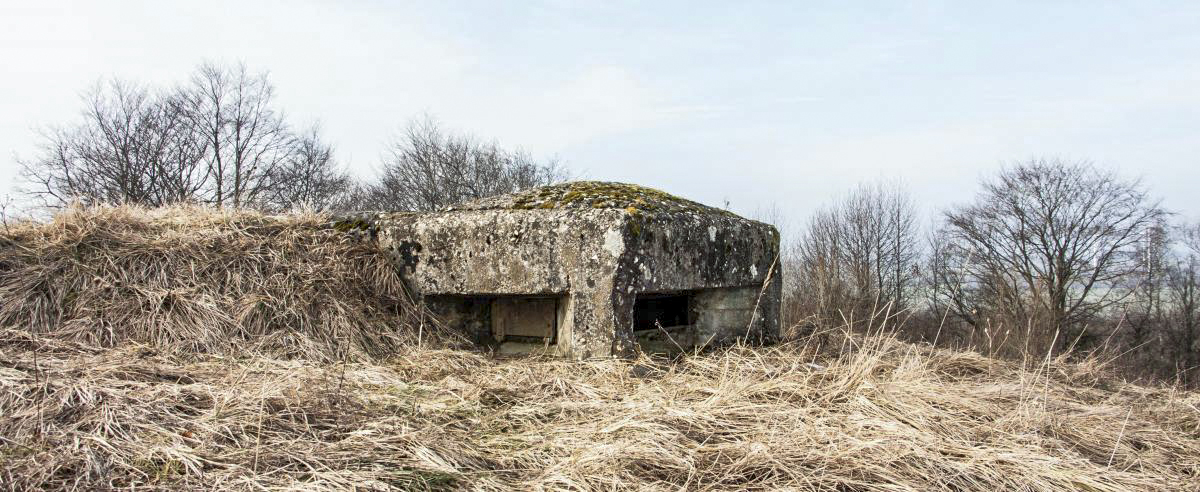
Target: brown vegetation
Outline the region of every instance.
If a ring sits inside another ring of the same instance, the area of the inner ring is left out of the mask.
[[[4,331],[0,373],[0,480],[13,489],[146,486],[161,488],[368,488],[596,489],[639,488],[862,490],[1187,490],[1200,481],[1200,395],[1134,386],[1105,379],[1095,366],[1053,362],[1026,368],[973,354],[922,349],[885,337],[812,339],[768,349],[736,349],[682,358],[674,362],[606,360],[579,363],[542,359],[498,360],[463,351],[410,349],[380,363],[321,364],[257,357],[169,356],[137,344],[108,349],[36,339],[26,332]]]
[[[1138,380],[1200,388],[1200,262],[1200,241],[1197,226],[1173,227],[1168,214],[1141,183],[1087,163],[1048,159],[1034,159],[1005,167],[981,182],[981,190],[971,202],[950,207],[936,218],[924,244],[919,239],[914,202],[897,186],[861,186],[826,209],[817,211],[784,249],[785,321],[809,327],[829,327],[884,315],[896,320],[901,338],[1013,359],[1036,357],[1046,354],[1113,359],[1113,369]]]
[[[286,358],[301,357],[316,361],[360,360],[392,353],[420,337],[431,338],[447,336],[428,321],[405,292],[395,269],[371,244],[354,240],[328,226],[329,218],[314,214],[270,216],[255,212],[189,207],[146,209],[131,207],[69,208],[46,223],[24,222],[5,225],[0,233],[0,326],[21,328],[34,335],[83,342],[103,347],[135,342],[187,353],[257,353]]]
[[[1109,376],[1099,361],[1067,362],[1061,357],[1010,362],[900,342],[879,327],[864,337],[839,330],[819,331],[769,349],[737,347],[670,360],[601,360],[579,363],[548,359],[497,359],[478,353],[442,349],[453,335],[428,328],[391,273],[365,246],[323,229],[320,216],[275,217],[200,209],[74,209],[45,224],[12,224],[0,238],[0,488],[19,490],[44,488],[275,489],[602,489],[1013,490],[1195,490],[1200,479],[1200,393],[1129,385]]]

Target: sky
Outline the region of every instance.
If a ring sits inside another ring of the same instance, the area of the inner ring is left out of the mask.
[[[412,119],[429,114],[447,127],[543,157],[558,157],[579,177],[643,184],[753,217],[773,207],[794,224],[864,180],[901,180],[928,215],[971,199],[980,181],[1008,163],[1038,157],[1086,160],[1142,181],[1165,206],[1191,221],[1200,218],[1200,2],[645,2],[552,0],[529,2],[137,1],[39,2],[0,0],[0,185],[0,193],[17,197],[18,158],[37,154],[40,128],[78,121],[82,92],[106,76],[164,86],[186,79],[201,62],[244,63],[253,71],[268,71],[288,120],[300,128],[318,122],[342,163],[359,176],[372,176],[389,141]]]

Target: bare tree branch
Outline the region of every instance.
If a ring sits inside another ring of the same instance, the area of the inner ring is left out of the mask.
[[[444,133],[435,120],[427,117],[411,122],[405,132],[394,141],[384,159],[384,164],[377,182],[361,187],[356,202],[358,208],[425,211],[438,209],[467,200],[507,193],[564,180],[568,175],[556,160],[538,162],[524,152],[501,149],[495,143],[481,143],[471,136]]]
[[[1007,168],[994,178],[983,183],[983,190],[973,203],[946,211],[943,233],[948,270],[940,279],[956,286],[943,291],[960,316],[975,323],[977,312],[992,313],[1016,325],[1034,326],[1048,334],[1059,333],[1059,348],[1064,348],[1080,335],[1083,325],[1130,293],[1118,283],[1137,269],[1134,247],[1167,215],[1136,181],[1127,181],[1085,163],[1070,163],[1054,160],[1034,160]]]

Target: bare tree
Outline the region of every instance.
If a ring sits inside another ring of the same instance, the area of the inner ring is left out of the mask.
[[[1175,265],[1167,270],[1167,298],[1172,311],[1171,324],[1165,334],[1168,338],[1166,345],[1169,359],[1174,362],[1176,377],[1186,387],[1200,387],[1200,256],[1195,252],[1189,252]]]
[[[1134,263],[1130,278],[1130,294],[1122,304],[1123,316],[1129,331],[1126,342],[1133,347],[1139,347],[1150,342],[1152,337],[1166,328],[1167,321],[1167,309],[1164,298],[1170,265],[1170,256],[1171,241],[1165,221],[1159,221],[1148,226],[1145,232],[1133,246]]]
[[[471,136],[444,133],[435,120],[428,117],[411,122],[405,132],[392,143],[377,182],[364,186],[359,193],[359,208],[405,210],[434,210],[466,200],[513,192],[532,187],[562,181],[568,175],[555,160],[537,162],[524,152],[501,149],[495,143],[481,143]]]
[[[1166,214],[1136,180],[1128,181],[1086,163],[1070,163],[1057,160],[1034,160],[1009,167],[983,183],[983,189],[973,203],[946,211],[942,235],[948,257],[943,279],[954,286],[943,291],[959,316],[974,324],[980,324],[980,313],[1008,321],[1010,329],[1027,327],[1045,343],[1057,337],[1056,349],[1063,349],[1083,335],[1083,326],[1104,309],[1123,299],[1129,292],[1118,285],[1139,266],[1133,249]]]
[[[228,67],[205,63],[193,74],[190,84],[180,89],[179,95],[193,128],[207,144],[207,169],[213,183],[209,191],[209,201],[219,206],[229,205],[235,207],[256,205],[269,189],[272,173],[288,158],[293,146],[293,138],[280,112],[273,108],[274,90],[265,73],[251,74],[242,63]]]
[[[1186,387],[1200,387],[1200,222],[1179,228],[1179,236],[1184,247],[1179,260],[1173,267],[1168,269],[1168,304],[1173,308],[1172,328],[1168,333],[1170,337],[1168,345],[1173,349],[1177,376],[1180,382]]]
[[[351,183],[347,174],[336,167],[330,146],[321,141],[316,127],[299,136],[293,135],[280,112],[273,107],[273,88],[265,74],[251,75],[243,65],[225,67],[204,63],[187,83],[167,91],[154,91],[132,83],[115,80],[98,85],[85,96],[86,106],[81,123],[72,126],[51,128],[43,132],[44,142],[40,153],[33,160],[21,161],[29,192],[53,207],[76,199],[89,203],[134,203],[156,206],[180,202],[199,202],[224,206],[284,209],[301,205],[324,210],[334,201],[340,202]]]
[[[838,311],[843,308],[857,308],[858,302],[854,301],[844,266],[842,248],[841,217],[836,209],[823,209],[815,213],[810,219],[795,248],[794,263],[786,270],[794,272],[795,285],[789,293],[795,298],[788,300],[803,317],[809,317],[813,324],[822,325],[839,320],[841,316]]]
[[[268,207],[275,210],[285,210],[303,208],[320,211],[337,207],[349,191],[352,184],[351,178],[333,159],[333,148],[321,139],[319,127],[314,125],[307,132],[296,139],[295,144],[284,161],[275,167],[270,177],[270,186],[266,195],[266,202]]]
[[[1178,235],[1183,245],[1188,251],[1189,254],[1200,255],[1200,221],[1193,224],[1184,224],[1178,228]]]
[[[870,315],[872,310],[887,310],[897,313],[907,308],[918,280],[920,251],[917,235],[915,206],[906,192],[899,185],[863,184],[834,206],[813,214],[799,240],[792,269],[796,271],[796,295],[809,304],[806,310],[816,316],[820,322],[840,322],[842,316]]]
[[[30,161],[21,161],[25,178],[34,187],[28,191],[40,197],[46,205],[56,206],[77,199],[87,202],[161,204],[187,199],[205,185],[205,172],[202,158],[206,150],[204,142],[194,138],[176,100],[131,83],[112,80],[98,85],[85,96],[87,105],[81,122],[74,126],[53,128],[42,132],[45,141],[40,155]]]

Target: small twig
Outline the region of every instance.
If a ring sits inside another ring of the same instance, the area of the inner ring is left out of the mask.
[[[253,461],[252,464],[252,471],[258,473],[258,464],[262,441],[261,436],[262,426],[265,410],[265,396],[260,392],[260,400],[259,411],[256,429],[256,443]]]
[[[340,404],[342,400],[342,390],[345,380],[346,368],[348,356],[348,353],[343,352],[341,367],[337,388],[332,403],[335,406]],[[340,414],[342,413],[335,410],[331,413],[334,415],[335,426],[340,432]]]
[[[669,341],[679,349],[681,353],[686,352],[686,350],[678,343],[676,341],[665,328],[661,325],[657,319],[655,321],[655,326],[666,336]]]
[[[1132,411],[1132,407],[1128,411],[1121,428],[1106,467],[1111,467],[1113,460],[1121,442],[1123,435],[1125,429]]]
[[[32,328],[29,332],[33,342],[32,358],[33,360],[33,369],[36,386],[42,388],[42,398],[38,398],[38,421],[39,425],[38,430],[39,435],[43,434],[46,428],[44,414],[44,409],[45,397],[48,392],[48,377],[43,382],[42,373],[40,368],[38,354],[40,350],[40,341],[36,332]]]
[[[3,437],[5,436],[0,436],[0,441],[3,441],[9,445],[17,446],[24,449],[32,454],[37,452],[37,450],[13,440]]]
[[[8,209],[12,206],[12,196],[6,196],[2,203],[0,203],[0,224],[2,224],[6,233],[11,235],[11,232]],[[17,245],[14,241],[13,245]]]
[[[762,299],[770,285],[774,272],[775,268],[779,261],[779,254],[777,253],[770,266],[764,280],[763,285],[756,299],[755,305],[752,311],[751,315],[744,338],[749,338],[751,329],[752,329],[758,314],[759,307]]]

